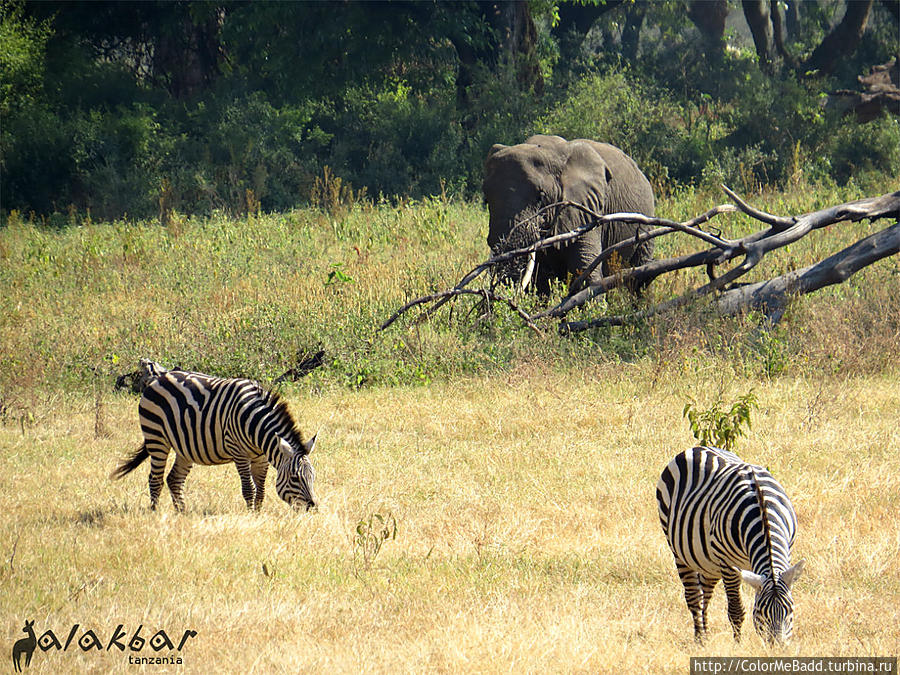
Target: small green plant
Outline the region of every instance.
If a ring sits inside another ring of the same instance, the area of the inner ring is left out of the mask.
[[[724,410],[724,403],[719,397],[709,409],[703,410],[699,409],[693,401],[688,402],[683,409],[683,418],[687,418],[694,437],[703,444],[728,450],[732,450],[738,438],[746,435],[745,429],[751,429],[751,410],[759,408],[756,397],[752,390],[736,400],[728,410]]]
[[[343,284],[348,283],[354,283],[353,278],[348,275],[343,269],[343,263],[335,263],[331,265],[331,269],[328,274],[325,284],[326,287],[339,283]]]
[[[354,563],[357,568],[361,565],[364,570],[368,570],[374,562],[385,542],[389,540],[395,540],[397,535],[397,520],[390,511],[385,515],[376,512],[358,522],[355,530],[354,543]]]

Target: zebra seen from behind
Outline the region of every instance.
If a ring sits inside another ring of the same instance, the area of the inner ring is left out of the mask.
[[[791,567],[790,556],[796,529],[796,514],[785,491],[766,469],[745,463],[733,453],[715,448],[696,447],[676,455],[663,471],[658,482],[656,493],[660,522],[674,556],[676,567],[684,588],[685,599],[693,618],[695,638],[701,642],[707,631],[707,608],[715,586],[722,578],[727,598],[728,615],[735,639],[739,640],[744,614],[740,593],[741,579],[756,590],[752,616],[756,630],[770,641],[788,642],[792,634],[793,602],[790,589],[804,566],[804,559]]]
[[[242,378],[225,379],[194,372],[166,369],[151,360],[141,360],[141,370],[147,377],[139,405],[139,416],[144,442],[134,454],[122,462],[110,475],[115,479],[122,478],[150,458],[149,490],[152,510],[157,506],[169,452],[174,450],[176,457],[166,481],[176,509],[183,512],[185,506],[182,491],[185,479],[194,464],[213,465],[234,462],[240,477],[243,497],[248,507],[257,511],[263,503],[266,477],[270,464],[277,471],[276,490],[279,496],[294,507],[314,508],[316,499],[313,489],[315,472],[309,458],[316,441],[316,435],[305,442],[285,402],[277,393],[265,390],[256,382]]]

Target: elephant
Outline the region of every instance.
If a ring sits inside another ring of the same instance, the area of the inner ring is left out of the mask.
[[[494,144],[486,159],[482,190],[491,215],[487,243],[494,255],[528,245],[544,237],[569,231],[588,222],[590,217],[582,211],[571,207],[548,211],[542,217],[521,223],[542,207],[560,201],[572,201],[601,214],[625,212],[654,216],[655,203],[651,185],[632,158],[612,145],[584,139],[568,141],[559,136],[535,135],[520,144],[509,146]],[[616,222],[592,230],[573,242],[538,252],[527,261],[518,258],[502,270],[500,276],[521,283],[524,289],[531,281],[539,293],[548,294],[554,280],[580,274],[606,247],[635,236],[638,225]],[[591,273],[587,283],[595,282],[619,268],[637,266],[650,260],[653,252],[652,241],[622,249],[619,258],[606,261]]]

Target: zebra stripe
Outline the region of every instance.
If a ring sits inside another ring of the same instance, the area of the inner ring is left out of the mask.
[[[707,608],[715,586],[721,578],[725,587],[729,617],[735,639],[739,640],[744,611],[740,595],[740,583],[742,579],[757,589],[752,616],[756,630],[771,640],[788,641],[792,634],[793,604],[790,588],[806,561],[790,566],[790,555],[796,529],[796,514],[785,491],[766,469],[745,463],[733,453],[716,448],[696,447],[681,453],[671,460],[660,476],[656,492],[660,522],[674,556],[677,571],[684,587],[685,599],[693,618],[696,639],[701,642],[707,631]]]
[[[315,472],[308,458],[317,437],[305,442],[286,404],[277,393],[264,390],[258,383],[244,378],[224,379],[198,373],[166,369],[151,360],[141,360],[141,368],[147,380],[139,405],[139,414],[144,443],[136,453],[121,463],[112,473],[112,478],[122,478],[150,457],[149,489],[152,509],[157,505],[169,452],[175,450],[175,461],[166,479],[176,509],[184,511],[183,484],[193,464],[214,465],[234,462],[240,477],[243,497],[249,508],[259,509],[264,499],[265,480],[269,464],[277,470],[276,491],[282,499],[295,506],[315,507],[316,500],[313,490]]]

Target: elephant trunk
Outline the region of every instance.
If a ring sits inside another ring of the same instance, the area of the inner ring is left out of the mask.
[[[506,233],[491,249],[494,255],[526,247],[538,241],[546,235],[545,228],[550,220],[547,215],[536,216],[536,207],[521,213],[513,219]],[[519,256],[497,266],[495,270],[495,276],[502,282],[512,282],[525,288],[530,284],[535,275],[538,265],[537,253],[533,252],[526,256]]]

